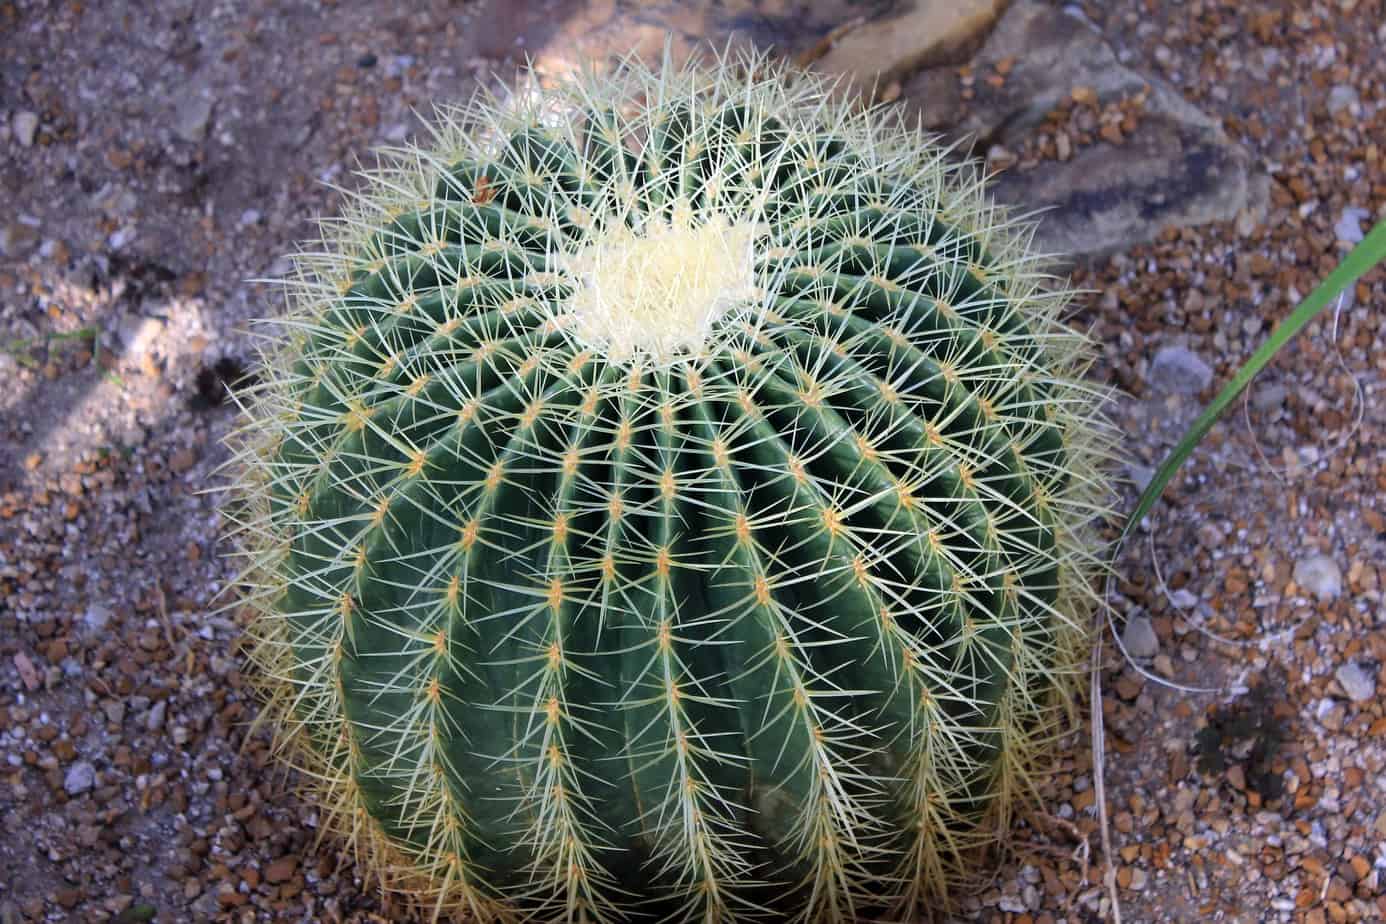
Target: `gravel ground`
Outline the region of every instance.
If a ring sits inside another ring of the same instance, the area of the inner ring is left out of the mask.
[[[425,2],[407,17],[358,0],[19,2],[0,5],[0,557],[0,921],[409,921],[360,878],[351,858],[317,837],[315,810],[299,801],[252,721],[258,708],[242,675],[237,611],[219,611],[213,599],[228,578],[213,476],[235,414],[219,402],[221,384],[253,354],[247,321],[275,311],[273,287],[244,281],[284,270],[280,256],[312,232],[307,218],[333,210],[357,156],[413,133],[430,101],[461,97],[519,48],[538,49],[572,4]],[[1379,270],[1283,354],[1206,443],[1121,558],[1111,600],[1134,665],[1108,650],[1105,680],[1106,790],[1124,921],[1350,922],[1386,920],[1386,510],[1386,281]],[[1130,478],[1139,484],[1198,409],[1372,221],[1386,213],[1386,10],[1381,2],[1111,2],[1083,6],[1130,64],[1169,80],[1253,152],[1271,176],[1272,206],[1264,220],[1170,232],[1160,241],[1075,271],[1086,297],[1078,315],[1103,345],[1097,376],[1127,393],[1112,411],[1130,439]],[[966,898],[959,919],[1030,924],[1110,920],[1087,727],[1074,733],[1045,788],[1049,810],[1025,823],[990,888]],[[1008,169],[1059,156],[1062,145],[1107,142],[1078,97],[1055,111]]]

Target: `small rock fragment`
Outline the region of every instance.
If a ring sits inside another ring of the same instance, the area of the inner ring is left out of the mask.
[[[1153,658],[1159,651],[1160,643],[1149,618],[1143,612],[1128,616],[1122,635],[1122,644],[1126,651],[1132,658],[1141,659]]]
[[[1251,398],[1251,404],[1259,412],[1265,413],[1282,407],[1288,395],[1288,388],[1281,384],[1275,384],[1260,389],[1254,392]]]
[[[176,474],[183,474],[193,467],[197,460],[197,453],[192,448],[183,448],[173,453],[169,459],[169,467]]]
[[[110,621],[112,614],[109,608],[100,603],[91,603],[83,615],[83,621],[87,628],[95,633],[104,629]]]
[[[1337,239],[1349,244],[1356,244],[1362,241],[1364,236],[1361,226],[1362,222],[1370,218],[1371,213],[1362,207],[1349,206],[1344,209],[1334,228]]]
[[[212,100],[196,92],[194,95],[184,100],[178,105],[175,115],[174,132],[180,139],[193,143],[199,143],[205,139],[213,105]]]
[[[1344,663],[1338,667],[1334,674],[1335,678],[1350,700],[1354,702],[1365,702],[1371,700],[1375,696],[1376,678],[1357,662],[1350,661]]]
[[[295,857],[286,855],[279,858],[266,865],[263,871],[265,881],[274,884],[285,882],[292,878],[297,866],[297,861]]]
[[[1137,492],[1144,492],[1155,474],[1155,469],[1148,466],[1132,464],[1128,464],[1125,470]]]
[[[94,767],[90,762],[82,761],[71,765],[64,778],[64,788],[69,796],[76,796],[91,790],[95,784],[96,772]]]
[[[1334,600],[1342,593],[1342,574],[1335,560],[1328,555],[1316,554],[1297,560],[1293,574],[1294,580],[1303,590],[1320,600]]]
[[[146,726],[149,731],[157,731],[161,729],[165,721],[167,708],[166,701],[160,700],[153,705],[146,716]]]
[[[21,146],[27,148],[33,146],[39,121],[38,116],[33,112],[22,110],[14,114],[12,122],[12,130],[16,139]]]
[[[1346,84],[1338,84],[1331,88],[1328,96],[1327,105],[1329,112],[1335,115],[1358,102],[1358,95],[1356,90],[1353,86]]]
[[[1213,371],[1197,354],[1183,346],[1166,346],[1157,351],[1150,365],[1148,377],[1150,385],[1158,390],[1188,394],[1195,394],[1208,387],[1212,380]]]
[[[1169,594],[1169,599],[1172,605],[1182,611],[1188,611],[1193,609],[1198,605],[1199,601],[1198,597],[1186,588],[1180,588]]]
[[[41,682],[41,677],[30,659],[22,652],[16,652],[13,657],[13,662],[26,689],[30,691],[37,690]]]

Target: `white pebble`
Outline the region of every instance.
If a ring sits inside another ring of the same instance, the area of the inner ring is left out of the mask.
[[[1338,240],[1351,244],[1356,244],[1362,241],[1364,236],[1361,226],[1361,222],[1370,218],[1370,211],[1360,207],[1346,207],[1340,217],[1333,229]]]
[[[1320,600],[1335,600],[1342,592],[1342,575],[1338,565],[1329,555],[1316,554],[1297,560],[1293,574],[1294,581],[1307,593],[1311,594]]]
[[[1334,676],[1350,700],[1354,702],[1365,702],[1374,698],[1376,689],[1376,680],[1373,675],[1356,662],[1344,662],[1337,669]]]

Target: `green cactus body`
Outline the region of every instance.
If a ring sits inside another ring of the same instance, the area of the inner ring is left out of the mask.
[[[944,152],[876,111],[854,114],[815,81],[744,61],[762,77],[693,69],[573,81],[517,107],[484,101],[448,118],[433,149],[398,152],[315,256],[301,257],[285,337],[266,357],[264,383],[246,396],[238,481],[258,660],[276,721],[329,812],[388,884],[481,919],[722,921],[786,915],[847,921],[931,901],[962,874],[964,858],[1002,833],[1043,747],[1060,731],[1085,642],[1092,543],[1084,534],[1104,495],[1101,391],[1080,382],[1087,342],[1056,320],[1067,295],[1047,289],[1017,230],[992,212],[973,172],[944,164]]]

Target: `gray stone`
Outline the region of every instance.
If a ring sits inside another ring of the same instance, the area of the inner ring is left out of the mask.
[[[1214,372],[1197,354],[1182,346],[1167,346],[1158,350],[1150,364],[1147,381],[1157,391],[1196,394],[1209,386]]]
[[[1004,171],[991,186],[996,200],[1024,212],[1041,211],[1035,245],[1058,257],[1093,258],[1153,240],[1165,229],[1234,220],[1254,229],[1268,206],[1269,182],[1247,151],[1227,137],[1219,122],[1190,104],[1167,82],[1124,66],[1100,34],[1085,21],[1037,0],[1018,0],[1009,7],[971,63],[974,75],[992,73],[1001,61],[1012,59],[1011,69],[999,87],[977,79],[972,100],[964,100],[956,68],[931,68],[912,77],[901,90],[908,117],[978,153],[995,144],[1019,151],[1033,128],[1079,87],[1091,90],[1099,104],[1145,96],[1135,130],[1118,145],[1100,139],[1089,145],[1056,144],[1068,157]]]
[[[1186,588],[1181,588],[1174,591],[1169,594],[1169,600],[1171,604],[1180,610],[1186,612],[1191,611],[1200,604],[1198,597]]]
[[[1316,554],[1301,559],[1296,562],[1293,573],[1294,582],[1304,591],[1320,600],[1325,601],[1336,599],[1342,593],[1342,573],[1336,561],[1328,555]]]
[[[1128,464],[1126,467],[1127,474],[1138,492],[1143,492],[1153,478],[1156,470],[1148,466],[1133,464]]]
[[[33,112],[22,110],[15,113],[12,120],[12,129],[14,136],[20,145],[26,148],[31,147],[34,143],[39,122],[38,116]]]
[[[1345,84],[1338,84],[1331,88],[1328,96],[1327,105],[1330,114],[1336,114],[1358,103],[1358,95],[1356,90],[1353,86]]]
[[[1127,654],[1133,658],[1142,660],[1152,658],[1159,652],[1160,644],[1159,639],[1154,630],[1150,619],[1144,613],[1136,613],[1128,616],[1122,635],[1122,644]]]
[[[97,601],[88,606],[83,616],[83,621],[88,630],[99,632],[107,626],[112,616],[110,609]]]
[[[91,763],[84,761],[79,761],[69,768],[64,778],[64,788],[69,796],[77,796],[90,790],[95,786],[96,772],[94,767]]]
[[[1335,234],[1338,240],[1351,244],[1357,244],[1363,240],[1364,234],[1360,223],[1371,218],[1371,213],[1366,209],[1359,207],[1347,207],[1343,211],[1338,221],[1334,227]]]
[[[205,139],[213,107],[213,101],[199,91],[193,91],[191,95],[182,100],[175,110],[173,130],[180,139],[192,143],[200,143]]]
[[[162,728],[166,717],[167,704],[163,699],[154,704],[145,717],[146,728],[151,731],[157,731]]]
[[[1343,689],[1348,698],[1354,702],[1366,702],[1374,699],[1376,688],[1376,681],[1375,672],[1370,672],[1356,662],[1349,661],[1344,663],[1337,668],[1334,675],[1338,683]]]
[[[1282,407],[1288,395],[1288,388],[1281,384],[1275,384],[1255,389],[1252,393],[1250,400],[1253,407],[1260,412],[1267,412]]]

